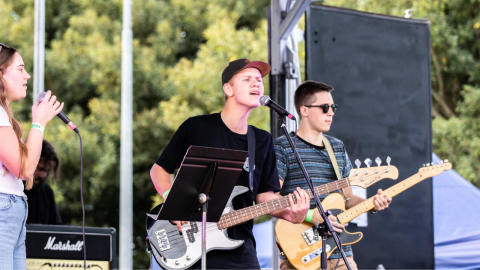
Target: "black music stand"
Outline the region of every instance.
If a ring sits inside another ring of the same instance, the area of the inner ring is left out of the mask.
[[[202,221],[202,269],[206,269],[206,222],[218,222],[226,205],[236,183],[243,169],[248,153],[247,151],[234,150],[196,146],[192,146],[188,149],[176,176],[168,197],[157,215],[149,215],[152,219],[159,220]]]

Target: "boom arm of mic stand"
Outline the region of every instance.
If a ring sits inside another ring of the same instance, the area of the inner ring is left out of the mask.
[[[325,225],[325,229],[329,231],[334,239],[336,244],[347,267],[350,270],[352,269],[347,259],[338,235],[335,231],[323,208],[316,192],[312,181],[308,174],[298,153],[291,139],[285,126],[284,120],[282,116],[278,115],[278,120],[280,125],[294,153],[295,158],[301,169],[312,193],[318,210],[320,214],[324,220]],[[326,269],[328,267],[321,265],[322,268]]]

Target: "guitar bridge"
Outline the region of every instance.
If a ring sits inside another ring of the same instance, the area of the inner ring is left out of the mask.
[[[170,249],[170,245],[167,234],[165,229],[163,229],[155,232],[160,249],[160,251],[164,251]]]
[[[304,239],[309,246],[319,241],[319,237],[318,236],[315,232],[313,228],[310,228],[301,233]]]

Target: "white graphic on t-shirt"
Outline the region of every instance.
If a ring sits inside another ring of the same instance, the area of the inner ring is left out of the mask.
[[[247,157],[245,162],[243,168],[245,171],[249,172],[249,158]],[[254,171],[255,169],[255,164],[254,166]]]

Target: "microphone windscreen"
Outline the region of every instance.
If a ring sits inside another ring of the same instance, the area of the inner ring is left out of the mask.
[[[263,106],[267,106],[268,102],[270,99],[271,98],[267,95],[263,95],[260,99],[260,104]]]
[[[37,98],[37,100],[40,104],[42,102],[46,94],[46,92],[43,92],[39,93],[39,94]]]

